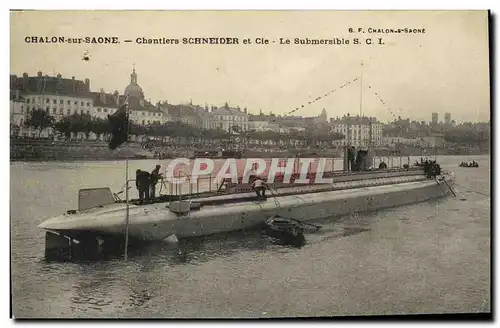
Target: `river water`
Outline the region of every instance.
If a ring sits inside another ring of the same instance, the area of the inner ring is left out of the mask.
[[[306,235],[306,245],[300,248],[279,246],[258,231],[221,235],[176,243],[157,243],[132,251],[127,262],[120,257],[97,261],[73,263],[49,262],[44,260],[44,233],[36,227],[42,221],[77,206],[77,192],[79,188],[109,186],[116,191],[122,187],[124,179],[124,162],[11,163],[11,252],[13,313],[16,318],[233,318],[410,314],[439,313],[490,312],[491,301],[490,250],[490,156],[471,156],[466,159],[478,161],[480,168],[461,168],[457,166],[465,157],[440,156],[436,159],[444,168],[455,172],[457,180],[456,197],[380,211],[374,213],[322,220],[320,233]],[[130,173],[140,167],[149,170],[157,163],[147,160],[130,162]]]

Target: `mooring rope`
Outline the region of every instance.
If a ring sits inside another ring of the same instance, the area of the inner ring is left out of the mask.
[[[278,201],[276,196],[274,192],[273,192],[271,187],[267,184],[266,183],[267,187],[267,188],[270,192],[274,200],[276,206],[279,207],[280,207],[280,205],[279,201]]]
[[[472,192],[485,196],[489,197],[492,195],[484,193],[483,193],[470,188],[465,186],[461,185],[455,183],[456,186],[460,187]]]

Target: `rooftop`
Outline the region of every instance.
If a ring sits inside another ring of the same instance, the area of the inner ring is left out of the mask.
[[[197,110],[195,106],[183,104],[175,105],[163,103],[160,103],[160,108],[164,110],[163,111],[168,113],[170,116],[179,118],[182,117],[191,117],[199,119],[200,118],[199,109]]]
[[[339,118],[340,117],[335,118],[331,118],[330,121],[331,124],[350,124],[363,125],[371,123],[379,123],[375,117],[357,116],[348,116],[344,115],[343,117]]]
[[[120,95],[116,92],[115,94],[105,93],[103,91],[99,92],[91,92],[92,97],[94,105],[94,106],[98,107],[117,108],[121,107],[124,103],[125,99],[125,96],[121,95]]]
[[[235,108],[229,107],[227,103],[223,106],[218,108],[213,111],[212,112],[213,115],[224,115],[243,116],[247,116],[247,113],[238,108]]]
[[[42,73],[38,71],[38,75],[30,77],[25,72],[22,77],[18,77],[15,75],[10,75],[10,89],[19,90],[25,94],[45,94],[62,95],[76,97],[90,98],[90,80],[86,79],[85,81],[77,80],[73,77],[70,79],[64,78],[59,74],[55,76],[42,75]]]

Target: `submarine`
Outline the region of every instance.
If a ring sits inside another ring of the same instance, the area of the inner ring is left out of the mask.
[[[359,213],[428,201],[453,194],[454,174],[440,169],[436,172],[430,168],[419,166],[406,166],[402,168],[387,168],[358,171],[339,171],[325,172],[331,179],[332,183],[317,183],[302,184],[274,182],[269,184],[270,193],[266,199],[257,197],[249,184],[231,184],[213,191],[203,191],[189,194],[161,195],[154,201],[142,204],[136,199],[123,201],[107,187],[78,190],[78,208],[49,219],[40,224],[39,228],[45,230],[45,256],[87,246],[100,249],[108,245],[115,245],[117,240],[126,235],[130,240],[129,246],[141,242],[161,241],[173,235],[179,238],[196,237],[254,228],[263,225],[269,217],[278,216],[304,221],[321,219],[349,214],[354,212]]]

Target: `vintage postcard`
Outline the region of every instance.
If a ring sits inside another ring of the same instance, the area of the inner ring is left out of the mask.
[[[486,11],[66,11],[15,10],[10,12],[10,206],[12,318],[20,319],[51,318],[267,318],[338,317],[477,314],[491,319],[490,72],[490,13]]]

